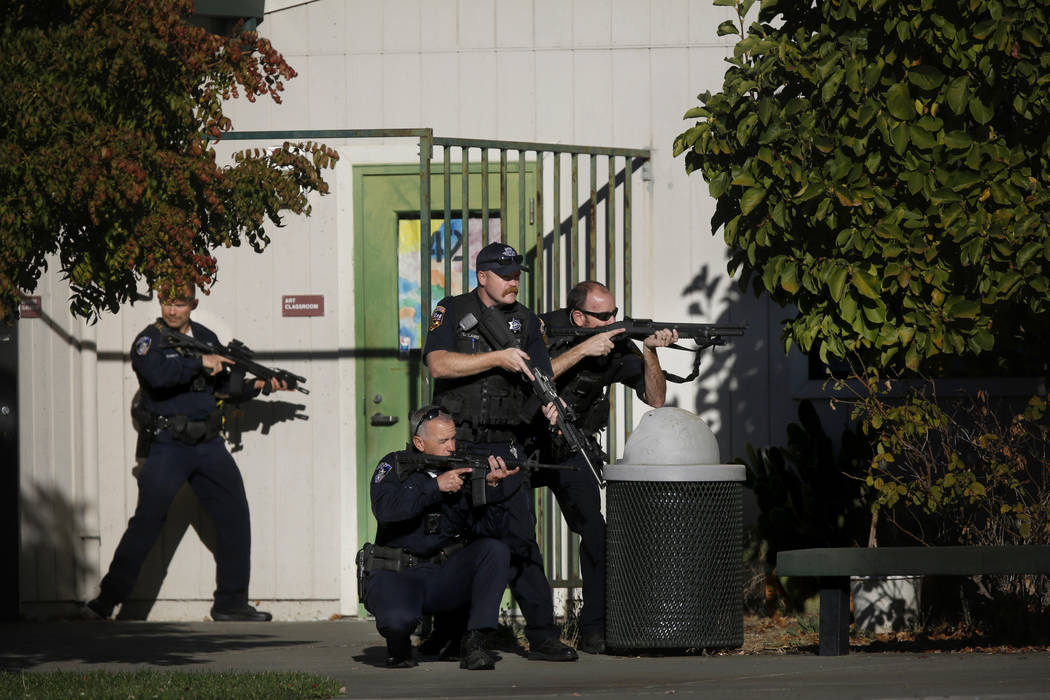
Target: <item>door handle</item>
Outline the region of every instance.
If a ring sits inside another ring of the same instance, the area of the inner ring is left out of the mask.
[[[397,416],[386,415],[378,412],[371,416],[370,420],[371,426],[390,426],[395,424],[399,421]]]

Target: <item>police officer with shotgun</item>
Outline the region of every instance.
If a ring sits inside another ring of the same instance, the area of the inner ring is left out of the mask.
[[[606,427],[609,412],[608,385],[618,382],[633,388],[641,399],[653,407],[663,406],[666,394],[666,382],[655,349],[673,344],[679,337],[673,329],[659,329],[645,339],[641,350],[619,329],[588,336],[581,341],[573,337],[549,338],[549,351],[559,394],[577,414],[579,427],[591,443],[591,455],[600,453],[594,434]],[[554,494],[571,530],[581,536],[580,565],[583,582],[583,608],[580,615],[580,650],[592,653],[604,653],[605,573],[605,522],[601,512],[600,481],[585,469],[562,471],[545,470],[532,479],[533,486],[548,486]],[[597,282],[583,281],[568,292],[568,307],[540,315],[548,327],[575,327],[599,330],[614,321],[617,311],[613,295],[608,288]],[[567,450],[556,442],[551,442],[543,461],[582,464],[580,456]]]
[[[131,348],[132,365],[140,384],[141,403],[136,409],[140,432],[137,456],[144,461],[137,476],[139,494],[136,509],[116,549],[107,574],[101,581],[99,595],[86,603],[86,615],[107,620],[131,592],[142,564],[161,532],[170,505],[183,484],[188,482],[216,526],[216,587],[211,615],[214,621],[270,621],[271,613],[259,611],[248,603],[251,540],[249,510],[241,475],[220,434],[222,420],[217,401],[220,397],[242,402],[265,390],[289,390],[304,379],[280,370],[263,370],[249,361],[262,376],[246,382],[243,367],[238,365],[211,330],[189,318],[198,303],[193,284],[181,288],[165,287],[160,290],[161,317],[138,334]]]

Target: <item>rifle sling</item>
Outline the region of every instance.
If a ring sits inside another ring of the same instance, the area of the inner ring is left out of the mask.
[[[675,383],[687,383],[692,381],[699,376],[701,357],[701,350],[704,348],[698,348],[692,351],[695,353],[692,371],[687,377],[682,377],[664,370],[662,372],[667,381]],[[673,345],[668,347],[685,350],[691,350],[688,348],[683,348],[679,346]]]

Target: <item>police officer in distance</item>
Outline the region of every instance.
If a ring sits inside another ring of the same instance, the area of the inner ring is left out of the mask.
[[[577,338],[550,338],[549,352],[559,394],[577,414],[580,431],[592,437],[607,426],[609,408],[608,387],[616,381],[633,388],[641,400],[654,407],[663,406],[666,395],[666,382],[655,349],[672,344],[678,339],[677,331],[662,329],[645,339],[641,351],[629,338],[618,338],[622,329],[596,334],[577,342]],[[533,477],[532,486],[548,486],[554,494],[571,530],[581,535],[580,565],[583,582],[583,608],[580,615],[580,649],[589,653],[604,653],[605,571],[605,522],[601,512],[601,499],[597,480],[581,457],[561,450],[553,443],[544,458],[554,463],[574,463],[578,470],[559,471],[547,470]],[[549,327],[596,328],[614,323],[617,311],[613,295],[607,287],[594,281],[584,281],[576,285],[567,295],[567,307],[540,316]]]
[[[462,479],[472,471],[468,466],[434,474],[404,461],[404,452],[386,454],[375,470],[370,487],[372,508],[378,527],[375,546],[367,545],[359,555],[363,584],[363,603],[375,616],[378,631],[387,639],[388,667],[415,667],[410,636],[425,614],[452,613],[467,608],[466,632],[459,644],[460,667],[471,670],[493,669],[496,659],[484,646],[484,635],[497,627],[499,607],[509,576],[510,551],[504,543],[491,537],[502,530],[504,513],[502,490],[492,488],[486,505],[474,507]],[[456,428],[451,416],[438,406],[426,406],[411,414],[411,448],[426,455],[447,456],[456,450]],[[519,470],[508,471],[502,460],[490,455],[487,482],[491,488]]]
[[[434,381],[434,401],[446,409],[456,420],[459,445],[500,456],[521,458],[520,447],[534,435],[533,422],[539,420],[540,409],[522,375],[533,378],[524,360],[528,358],[545,372],[551,370],[540,319],[517,301],[521,271],[528,271],[521,255],[508,245],[494,241],[480,250],[476,259],[478,286],[471,292],[442,299],[433,310],[423,354]],[[525,634],[530,646],[529,659],[556,661],[576,661],[576,651],[559,641],[560,629],[554,624],[552,594],[535,537],[535,518],[531,511],[529,490],[523,487],[508,503],[508,524],[504,539],[512,553],[510,586],[526,620]],[[518,346],[497,350],[492,349],[475,327],[464,327],[463,320],[470,314],[480,319],[484,307],[503,315]],[[543,411],[550,421],[553,405],[547,405]],[[523,472],[512,479],[522,480],[528,477]]]
[[[214,552],[217,584],[211,615],[215,621],[270,621],[271,613],[258,611],[248,603],[251,539],[249,509],[240,472],[220,436],[221,420],[216,397],[227,396],[236,402],[255,397],[266,384],[262,379],[247,383],[226,369],[230,359],[216,355],[196,355],[165,345],[161,330],[165,327],[215,345],[221,345],[213,331],[189,318],[199,303],[191,283],[181,289],[166,287],[160,290],[161,317],[138,334],[131,348],[132,365],[140,384],[141,405],[137,411],[141,424],[138,457],[146,459],[137,475],[139,493],[136,509],[117,547],[107,573],[100,583],[100,595],[86,603],[87,615],[107,619],[130,594],[144,560],[160,534],[172,501],[184,483],[188,482],[215,525],[218,542]],[[272,378],[269,388],[287,390],[287,385]]]

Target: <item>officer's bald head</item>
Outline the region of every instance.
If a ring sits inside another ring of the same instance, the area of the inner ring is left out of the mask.
[[[413,429],[411,440],[416,449],[426,454],[445,456],[455,451],[455,436],[456,428],[452,417],[439,406],[434,405],[422,407],[411,414],[410,419]]]

